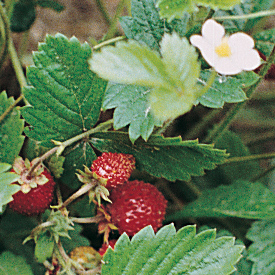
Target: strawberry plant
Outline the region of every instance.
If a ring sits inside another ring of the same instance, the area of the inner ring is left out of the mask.
[[[224,1],[210,0],[179,1],[169,0],[119,0],[113,19],[108,12],[109,1],[96,0],[98,11],[105,19],[108,29],[100,28],[100,38],[92,37],[86,28],[86,40],[78,32],[71,37],[60,32],[45,36],[30,57],[27,50],[28,38],[43,12],[48,11],[48,16],[64,16],[72,1],[42,0],[1,1],[0,9],[1,39],[0,112],[0,274],[29,275],[87,274],[118,275],[182,274],[257,275],[275,274],[274,258],[275,246],[273,238],[275,214],[274,175],[274,91],[275,27],[270,16],[275,14],[272,0],[228,0]],[[1,83],[6,79],[5,70],[8,63],[12,65],[19,89],[17,94]]]

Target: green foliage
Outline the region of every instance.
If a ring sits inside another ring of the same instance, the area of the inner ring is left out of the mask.
[[[253,72],[244,72],[234,77],[228,76],[222,79],[218,75],[215,79],[214,82],[206,93],[201,96],[196,102],[201,104],[207,107],[214,108],[220,108],[224,106],[224,103],[234,103],[241,102],[247,99],[246,95],[243,89],[251,85],[257,81],[259,77]],[[211,72],[207,70],[201,72],[200,78],[199,80],[199,84],[206,85],[207,81],[211,74]]]
[[[195,11],[199,11],[195,4],[201,5],[212,8],[213,9],[223,9],[227,10],[232,8],[235,4],[240,4],[241,0],[225,0],[227,1],[221,0],[198,0],[194,1],[190,0],[186,1],[187,0],[177,0],[179,1],[171,0],[158,0],[156,4],[156,6],[160,8],[160,11],[159,11],[161,18],[166,18],[169,22],[175,18],[179,19],[183,17],[187,11],[190,14]]]
[[[132,5],[131,12],[132,16],[124,16],[120,19],[120,23],[128,39],[133,39],[137,41],[145,44],[153,50],[159,51],[159,43],[163,37],[164,33],[171,33],[175,31],[182,37],[186,33],[188,21],[190,16],[187,14],[180,20],[175,20],[169,23],[164,20],[160,19],[159,13],[155,5],[155,0],[132,0]]]
[[[9,274],[16,275],[33,275],[33,273],[30,267],[26,262],[24,258],[20,256],[18,256],[8,251],[4,251],[0,256],[0,275],[5,275]]]
[[[87,60],[91,54],[91,49],[87,43],[81,45],[78,40],[74,37],[69,40],[60,33],[55,36],[47,36],[46,43],[39,44],[39,51],[34,53],[33,57],[35,66],[28,67],[27,74],[29,82],[34,86],[24,88],[24,94],[28,102],[34,107],[24,107],[22,111],[22,115],[31,126],[26,129],[25,132],[31,139],[44,142],[40,145],[51,146],[51,139],[61,141],[66,140],[78,134],[82,133],[83,130],[92,128],[98,120],[99,115],[106,84],[106,82],[96,77],[88,68]]]
[[[268,219],[275,217],[275,195],[270,190],[260,183],[252,183],[240,180],[229,186],[220,186],[214,189],[204,191],[200,197],[195,201],[189,204],[180,211],[169,216],[168,220],[180,219],[184,217],[235,217],[251,219]]]
[[[170,118],[174,118],[189,111],[190,110],[199,94],[196,83],[200,68],[195,50],[184,37],[182,40],[175,32],[173,35],[165,34],[161,42],[161,50],[162,58],[155,52],[146,46],[138,43],[132,40],[128,42],[118,42],[115,47],[104,47],[100,53],[95,53],[90,61],[91,69],[101,77],[118,83],[139,85],[152,87],[153,89],[149,94],[149,99],[152,110],[155,116],[162,120]]]
[[[54,243],[54,238],[46,232],[46,233],[40,235],[37,239],[35,247],[35,256],[38,262],[41,263],[45,262],[46,260],[52,256],[53,251],[55,242]]]
[[[146,141],[152,133],[155,125],[159,127],[162,125],[162,122],[156,119],[153,115],[148,100],[146,96],[150,91],[148,88],[140,86],[125,85],[119,84],[114,84],[107,89],[104,100],[103,105],[104,110],[115,108],[114,115],[114,129],[119,129],[128,125],[129,123],[129,131],[128,129],[130,140],[133,142],[139,138],[140,136]]]
[[[275,41],[275,29],[269,29],[256,33],[254,36],[255,41],[256,39],[256,48],[265,55],[268,56],[269,56],[273,48]]]
[[[18,109],[13,109],[0,123],[0,162],[4,162],[6,163],[13,164],[14,160],[18,155],[22,147],[24,141],[24,137],[22,135],[24,125],[24,121],[20,117],[20,113]],[[7,94],[4,90],[0,95],[0,116],[13,104],[14,100],[13,98],[7,98]]]
[[[226,274],[231,274],[234,270],[233,265],[240,259],[243,246],[238,245],[234,245],[234,238],[230,237],[222,237],[215,240],[216,234],[215,230],[207,230],[196,235],[196,231],[195,226],[187,226],[176,232],[175,227],[171,224],[164,227],[155,235],[151,226],[147,226],[135,235],[131,241],[125,233],[120,237],[116,244],[114,252],[110,248],[103,258],[105,263],[102,267],[102,275],[110,274],[114,275],[129,274],[138,274],[142,275],[159,274],[159,275],[166,274],[217,274],[221,275]]]
[[[12,195],[19,191],[21,186],[15,185],[10,184],[15,181],[19,178],[19,175],[18,175],[14,173],[5,172],[11,168],[11,165],[3,163],[0,163],[0,191],[1,189],[0,196],[0,211],[1,215],[3,211],[3,206],[4,206],[13,200]]]
[[[249,239],[253,242],[250,246],[248,252],[248,259],[253,262],[253,267],[251,275],[270,275],[275,273],[275,243],[274,236],[275,224],[275,220],[269,220],[265,221],[260,221],[253,223],[252,227],[248,232],[246,236]]]
[[[224,162],[227,156],[225,152],[226,151],[214,149],[213,145],[199,144],[197,140],[191,141],[182,141],[180,137],[172,138],[166,138],[154,135],[149,138],[147,143],[140,139],[135,142],[135,144],[132,144],[126,133],[118,132],[110,132],[106,133],[99,133],[92,135],[91,142],[98,150],[108,152],[117,152],[135,155],[137,169],[144,170],[156,177],[163,177],[174,182],[176,179],[189,180],[191,176],[199,176],[204,174],[204,169],[214,169],[217,164],[225,163]]]
[[[58,12],[60,12],[65,8],[56,0],[19,0],[14,4],[10,21],[10,25],[11,31],[16,32],[23,32],[29,30],[36,18],[36,6],[39,6],[43,8],[50,8]]]

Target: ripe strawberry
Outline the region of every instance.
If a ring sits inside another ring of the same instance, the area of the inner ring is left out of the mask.
[[[113,204],[108,204],[107,208],[111,216],[112,222],[118,229],[120,234],[126,232],[130,236],[132,236],[147,225],[151,225],[155,231],[162,226],[162,222],[164,219],[167,203],[167,202],[161,192],[154,186],[148,183],[144,183],[143,181],[133,180],[135,181],[130,181],[112,190],[110,198]]]
[[[123,183],[128,180],[132,172],[135,167],[135,158],[131,155],[119,153],[113,153],[104,153],[93,162],[91,168],[92,173],[94,178],[98,179],[100,182],[104,184],[107,189],[113,188]]]
[[[13,195],[13,201],[10,202],[9,205],[13,210],[22,214],[30,216],[39,214],[44,212],[49,207],[53,197],[55,182],[50,174],[42,164],[38,165],[35,169],[31,176],[27,175],[32,166],[37,160],[33,160],[31,163],[27,160],[23,161],[20,157],[15,160],[13,167],[14,168],[10,171],[20,175],[20,180],[12,184],[17,184],[21,186],[21,190]]]
[[[113,250],[116,243],[118,241],[114,239],[112,240],[110,240],[109,243],[104,243],[101,248],[100,248],[98,252],[99,252],[99,254],[103,257],[109,247],[111,247]]]

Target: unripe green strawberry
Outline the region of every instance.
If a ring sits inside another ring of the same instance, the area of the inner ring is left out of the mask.
[[[20,157],[15,160],[13,167],[14,168],[10,171],[20,175],[20,179],[16,182],[13,183],[21,186],[21,190],[13,195],[13,201],[10,202],[9,205],[13,210],[22,214],[30,216],[39,214],[44,212],[49,207],[53,197],[55,183],[51,175],[47,170],[42,164],[35,168],[34,172],[29,177],[28,173],[31,168],[36,161],[34,159],[31,163],[27,160],[23,161]]]
[[[132,236],[147,225],[151,225],[155,231],[162,226],[162,223],[164,219],[167,205],[167,202],[161,192],[154,186],[148,183],[136,180],[127,182],[120,186],[112,190],[110,197],[112,204],[108,204],[107,209],[111,216],[111,221],[118,229],[120,234],[126,232],[128,236]]]
[[[93,161],[91,168],[92,173],[94,178],[98,179],[100,182],[104,184],[107,189],[110,189],[122,184],[129,179],[132,172],[135,167],[135,158],[131,155],[119,153],[109,153],[104,153],[99,157]]]

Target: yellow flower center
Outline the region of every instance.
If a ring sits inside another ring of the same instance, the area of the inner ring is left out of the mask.
[[[225,38],[222,38],[221,44],[216,47],[215,46],[215,51],[219,57],[227,57],[231,56],[232,53],[230,47],[228,43],[228,38],[224,37]]]

